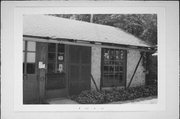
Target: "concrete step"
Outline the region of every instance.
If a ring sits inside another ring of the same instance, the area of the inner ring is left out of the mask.
[[[56,98],[54,99],[49,99],[48,98],[47,103],[52,104],[78,104],[78,103],[70,99],[66,98]]]

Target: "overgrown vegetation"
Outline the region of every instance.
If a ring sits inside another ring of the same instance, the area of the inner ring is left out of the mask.
[[[157,96],[157,86],[155,85],[151,86],[146,86],[134,87],[126,89],[116,89],[110,90],[96,91],[89,91],[91,90],[82,91],[79,95],[73,96],[72,95],[71,99],[76,101],[81,104],[101,104],[108,103],[116,101],[120,101],[131,100],[139,98],[153,96]]]

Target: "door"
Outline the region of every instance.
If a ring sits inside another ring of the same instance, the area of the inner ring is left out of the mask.
[[[90,81],[91,65],[91,47],[80,46],[70,45],[69,48],[69,59],[68,66],[69,64],[68,70],[69,88],[69,94],[72,95],[78,94],[82,91],[85,90],[89,90],[90,88],[91,79]]]
[[[37,78],[36,61],[36,42],[29,41],[25,41],[24,39],[23,44],[23,104],[32,103],[37,103],[38,101],[38,82]]]
[[[45,88],[46,90],[46,98],[58,98],[67,96],[67,88],[66,73],[65,68],[66,70],[66,65],[65,67],[66,62],[65,49],[66,46],[63,44],[48,43],[47,50],[47,65],[46,82]]]

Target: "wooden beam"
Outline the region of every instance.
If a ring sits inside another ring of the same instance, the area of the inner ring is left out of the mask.
[[[95,81],[91,73],[90,75],[92,80],[96,88],[96,91],[100,91],[99,90]]]
[[[65,39],[56,38],[52,39],[48,37],[31,36],[23,35],[23,40],[30,41],[39,42],[54,43],[66,44],[71,45],[77,45],[82,46],[95,47],[97,46],[103,48],[121,49],[127,50],[131,50],[131,49],[140,51],[149,52],[154,52],[154,50],[146,48],[142,48],[142,49],[128,45],[120,45],[109,43],[103,43],[88,41],[88,43],[77,42],[78,40],[69,39],[65,40],[67,39],[63,40]]]

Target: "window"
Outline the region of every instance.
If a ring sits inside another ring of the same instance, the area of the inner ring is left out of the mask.
[[[62,72],[64,72],[64,55],[65,49],[63,48],[65,48],[64,44],[60,44],[50,43],[48,44],[47,65],[47,72],[46,89],[48,90],[61,89],[66,87],[65,79],[65,75],[63,74],[66,74]]]
[[[63,68],[64,64],[64,49],[65,51],[64,46],[64,44],[60,44],[50,43],[48,45],[48,73],[60,73],[64,71],[64,66]]]
[[[103,48],[102,51],[102,84],[104,87],[113,86],[120,86],[125,85],[125,76],[126,70],[125,72],[126,68],[126,52],[125,50],[117,49],[111,49]]]
[[[36,42],[28,41],[23,41],[23,74],[35,74],[35,66],[36,52]]]

